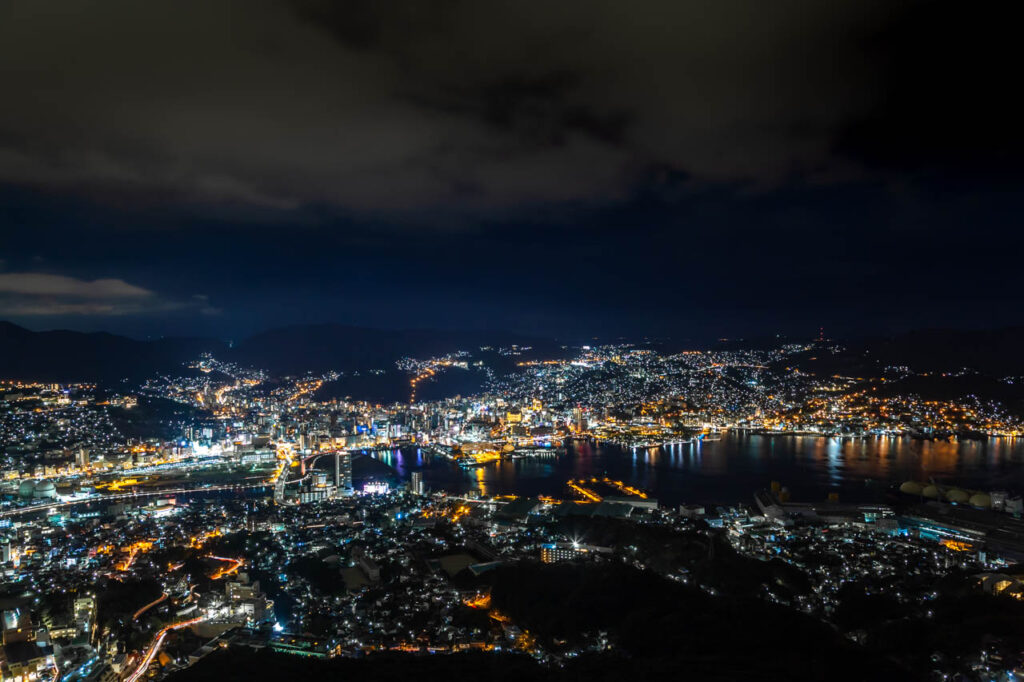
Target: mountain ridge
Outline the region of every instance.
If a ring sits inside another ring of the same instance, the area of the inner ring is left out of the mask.
[[[132,380],[145,378],[155,373],[175,370],[205,352],[213,353],[219,359],[266,370],[276,375],[300,374],[330,370],[349,370],[393,367],[395,361],[404,356],[423,358],[486,345],[537,344],[553,346],[551,341],[508,332],[468,332],[428,330],[386,330],[328,323],[282,327],[255,334],[232,346],[221,340],[207,337],[167,337],[151,340],[139,340],[106,332],[81,332],[69,330],[33,331],[7,321],[0,321],[0,379],[35,381],[76,382]]]
[[[173,370],[207,352],[222,360],[262,369],[279,376],[336,370],[391,369],[400,357],[424,358],[487,346],[531,346],[539,353],[559,351],[555,341],[507,331],[453,331],[430,329],[391,330],[333,323],[320,323],[272,328],[249,337],[232,346],[220,339],[208,337],[167,337],[144,341],[105,332],[81,332],[63,329],[36,332],[0,319],[0,379],[64,382],[134,380]],[[823,354],[819,348],[789,362],[818,373],[870,376],[882,373],[886,366],[907,365],[917,372],[952,372],[964,367],[995,377],[1024,376],[1024,326],[984,330],[926,329],[853,341],[837,354]]]

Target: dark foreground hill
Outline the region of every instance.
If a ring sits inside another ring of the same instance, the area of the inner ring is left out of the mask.
[[[495,605],[547,646],[558,650],[558,642],[582,641],[600,629],[615,645],[614,651],[561,657],[559,664],[543,665],[523,655],[474,653],[441,655],[379,654],[357,659],[341,658],[323,662],[272,653],[231,650],[214,653],[170,679],[174,682],[206,682],[215,680],[364,679],[380,682],[452,680],[467,677],[498,682],[528,680],[543,682],[649,680],[821,680],[916,679],[901,668],[852,643],[828,627],[803,614],[755,599],[710,596],[701,591],[619,565],[600,567],[526,565],[505,569],[493,578]]]

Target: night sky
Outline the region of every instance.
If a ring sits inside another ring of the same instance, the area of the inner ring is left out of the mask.
[[[813,1],[558,0],[549,2],[470,0],[173,0],[0,0],[0,317],[36,329],[108,330],[138,336],[210,334],[233,339],[284,324],[328,322],[395,328],[500,329],[564,338],[648,334],[701,339],[738,336],[886,333],[920,327],[990,327],[1019,323],[1024,301],[1021,220],[1023,147],[1017,26],[1001,4],[851,0]]]

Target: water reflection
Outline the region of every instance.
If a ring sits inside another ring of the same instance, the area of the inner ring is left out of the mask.
[[[606,474],[652,491],[663,503],[749,501],[753,492],[776,479],[792,491],[794,499],[821,500],[830,492],[839,492],[842,500],[873,500],[889,483],[933,478],[966,487],[983,489],[1004,488],[1024,490],[1024,440],[1001,440],[949,442],[891,438],[864,439],[753,435],[731,432],[718,441],[674,444],[652,449],[621,448],[610,444],[570,443],[566,456],[528,460],[509,460],[465,471],[444,458],[416,455],[414,451],[385,453],[384,461],[394,467],[404,479],[412,470],[422,470],[429,487],[457,492],[477,490],[486,495],[509,494],[565,496],[565,480]]]

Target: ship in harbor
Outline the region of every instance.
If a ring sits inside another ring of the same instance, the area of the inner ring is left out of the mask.
[[[478,459],[468,456],[464,456],[457,459],[456,462],[462,469],[471,469],[485,466],[495,461],[498,461],[498,458],[490,459]]]
[[[566,449],[560,444],[529,445],[517,447],[507,443],[500,448],[472,451],[457,451],[453,458],[459,466],[468,469],[487,465],[494,462],[505,460],[513,460],[557,457],[566,454]]]
[[[508,458],[515,459],[519,459],[543,457],[557,457],[566,453],[566,449],[561,446],[525,446],[527,447],[516,448],[505,454]]]

